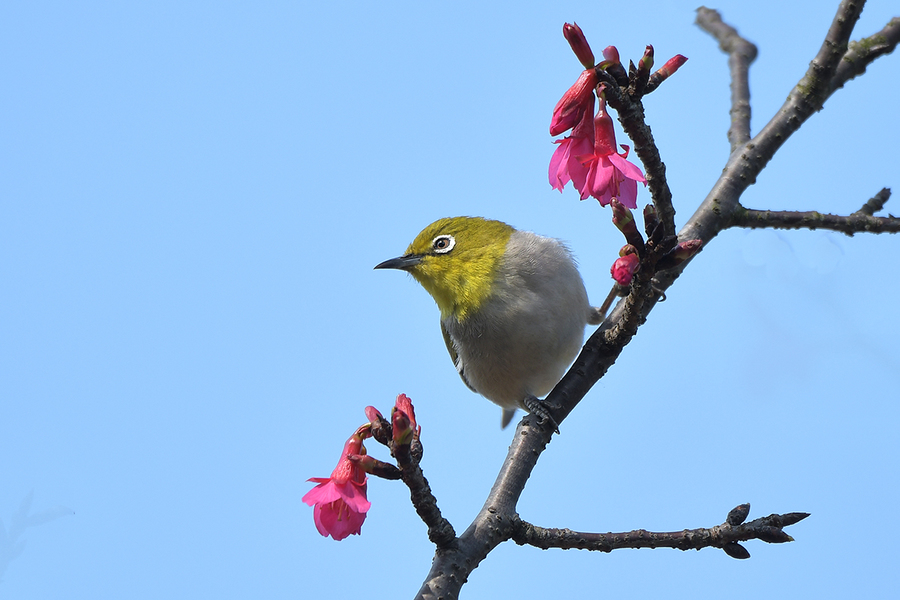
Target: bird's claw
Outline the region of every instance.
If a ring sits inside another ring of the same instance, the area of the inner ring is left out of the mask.
[[[528,395],[524,400],[524,407],[532,414],[536,415],[540,420],[541,424],[549,422],[553,427],[555,433],[560,434],[558,424],[550,414],[545,405],[541,400],[532,395]]]

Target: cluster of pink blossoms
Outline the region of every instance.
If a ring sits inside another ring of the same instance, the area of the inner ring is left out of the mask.
[[[602,206],[607,206],[614,197],[627,207],[636,208],[637,183],[647,184],[645,177],[639,168],[627,159],[630,148],[623,144],[624,153],[618,153],[612,120],[606,108],[602,84],[598,86],[593,54],[578,24],[567,24],[563,27],[563,33],[578,58],[586,68],[575,83],[564,95],[555,107],[550,127],[550,134],[556,136],[571,128],[571,135],[553,143],[559,144],[550,161],[549,178],[551,186],[561,192],[566,184],[571,181],[583,200],[590,196],[597,198]],[[618,49],[610,46],[603,51],[604,64],[619,65]],[[594,115],[595,92],[599,103],[599,111]]]

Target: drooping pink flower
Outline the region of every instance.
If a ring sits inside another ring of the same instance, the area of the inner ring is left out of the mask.
[[[339,462],[329,478],[312,478],[308,480],[319,484],[302,497],[302,502],[314,507],[314,519],[318,532],[325,537],[330,536],[339,541],[353,534],[359,534],[371,504],[366,498],[367,480],[365,472],[347,457],[354,455],[364,455],[366,451],[362,440],[368,436],[368,424],[359,429],[346,442]]]
[[[629,146],[622,145],[625,151],[622,155],[618,153],[612,120],[606,109],[605,101],[601,93],[599,100],[599,110],[594,120],[594,141],[592,154],[580,157],[584,170],[569,171],[573,184],[581,193],[581,200],[593,195],[604,207],[614,198],[629,208],[636,208],[637,183],[647,183],[640,169],[628,160]]]

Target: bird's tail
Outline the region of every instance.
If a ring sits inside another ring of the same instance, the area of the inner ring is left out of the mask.
[[[598,325],[604,321],[605,315],[605,309],[601,307],[590,307],[588,317],[588,325]]]

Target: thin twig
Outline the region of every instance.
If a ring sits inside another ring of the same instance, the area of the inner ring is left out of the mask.
[[[443,517],[428,483],[418,463],[409,460],[409,453],[397,452],[398,465],[402,472],[402,480],[408,486],[412,503],[417,513],[428,527],[427,533],[430,541],[436,545],[439,550],[454,547],[457,540],[456,535],[451,523]]]
[[[371,428],[372,436],[377,441],[386,446],[397,461],[399,476],[389,473],[388,479],[402,479],[410,491],[411,501],[417,513],[428,528],[428,537],[440,550],[455,547],[457,540],[454,528],[450,522],[443,517],[428,483],[419,464],[423,453],[418,431],[414,435],[410,443],[394,443],[391,422],[377,414]],[[377,476],[385,476],[381,473],[372,472]],[[391,465],[381,467],[387,469]]]
[[[895,17],[880,31],[873,35],[850,43],[848,48],[833,77],[829,95],[844,85],[850,80],[864,73],[870,63],[879,57],[893,52],[900,40],[900,17]]]
[[[584,533],[566,529],[542,528],[521,520],[513,539],[516,543],[544,549],[580,549],[604,552],[610,552],[617,549],[668,548],[684,550],[697,550],[705,548],[723,548],[734,558],[749,558],[749,552],[736,552],[734,547],[739,542],[758,539],[768,543],[783,543],[795,540],[782,529],[808,517],[809,513],[788,513],[783,515],[774,514],[746,523],[732,523],[727,520],[723,524],[707,528],[688,529],[674,532],[651,532],[642,529],[621,533]],[[744,509],[745,513],[749,511],[749,505],[741,505],[732,512]]]
[[[850,236],[856,233],[900,233],[900,218],[892,217],[876,217],[859,212],[846,216],[821,213],[814,211],[777,211],[745,209],[736,212],[734,216],[734,226],[746,228],[801,229],[826,229],[840,232]]]
[[[862,214],[871,216],[882,210],[889,199],[892,191],[888,188],[883,188],[871,198],[857,211],[852,214]]]
[[[634,98],[628,94],[610,78],[607,89],[607,101],[609,106],[616,110],[618,119],[625,132],[634,144],[634,150],[642,162],[652,199],[667,236],[674,236],[676,231],[674,222],[675,210],[672,201],[672,195],[666,179],[666,168],[661,158],[650,128],[645,122],[644,108],[639,98]]]
[[[731,123],[727,135],[732,152],[751,139],[750,127],[751,113],[749,79],[749,67],[756,57],[758,51],[755,45],[739,35],[736,29],[724,23],[718,11],[701,6],[697,11],[696,24],[709,33],[719,42],[720,49],[728,55],[731,78],[731,107],[730,111]]]

